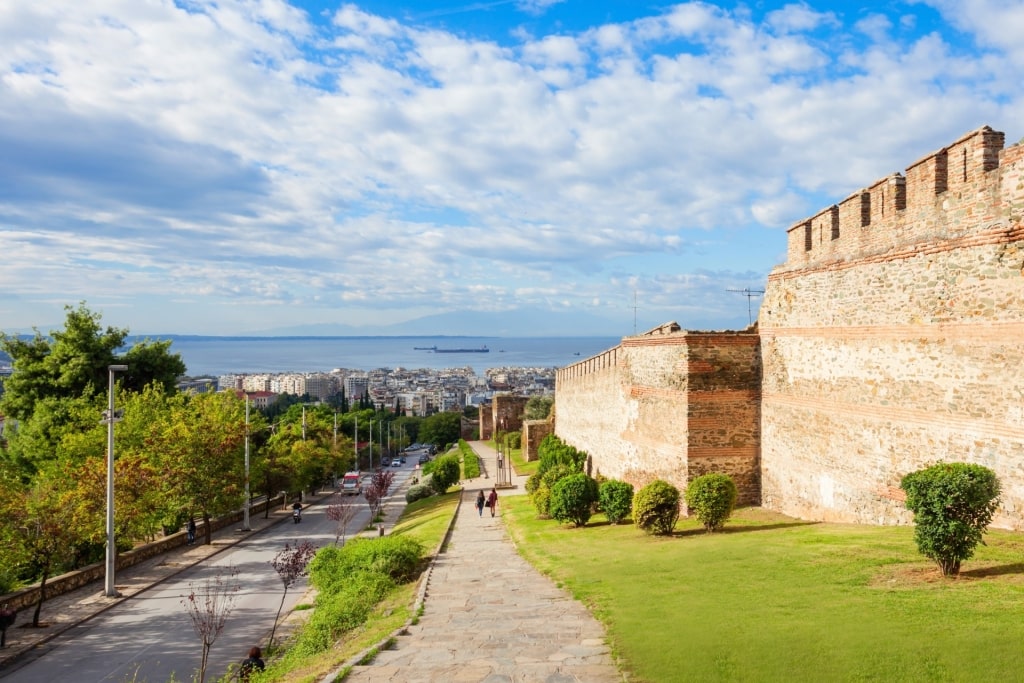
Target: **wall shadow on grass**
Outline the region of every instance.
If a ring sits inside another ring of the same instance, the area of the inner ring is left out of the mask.
[[[727,523],[722,529],[713,532],[714,535],[729,535],[733,534],[776,530],[788,528],[801,527],[813,525],[818,525],[822,523],[818,521],[791,521],[774,523],[745,525],[739,524],[731,524]],[[699,536],[708,535],[704,527],[691,528],[693,529],[675,530],[671,536],[678,537]]]

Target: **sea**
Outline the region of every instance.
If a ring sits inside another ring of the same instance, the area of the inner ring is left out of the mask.
[[[381,368],[427,369],[472,368],[476,374],[483,375],[488,368],[517,367],[560,368],[598,354],[619,344],[620,337],[529,337],[401,336],[217,337],[169,335],[159,338],[171,341],[170,352],[179,354],[186,365],[188,375],[194,377],[208,375],[299,372],[328,372],[335,369],[370,370]],[[487,353],[470,351],[447,353],[428,350],[435,347],[439,349],[487,349]]]

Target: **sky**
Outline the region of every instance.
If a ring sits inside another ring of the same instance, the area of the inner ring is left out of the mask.
[[[139,334],[400,333],[419,318],[435,321],[437,333],[469,333],[476,324],[501,335],[584,334],[626,335],[673,320],[687,329],[743,329],[755,313],[770,270],[785,260],[787,228],[983,125],[1005,132],[1008,146],[1024,136],[1024,5],[1017,0],[892,0],[881,2],[651,2],[640,0],[329,1],[325,0],[0,0],[0,331],[61,328],[67,307],[83,302],[107,324]]]

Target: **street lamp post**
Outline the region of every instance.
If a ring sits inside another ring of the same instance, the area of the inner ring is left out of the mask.
[[[250,412],[249,397],[246,393],[245,400],[245,432],[244,471],[245,502],[243,512],[243,524],[242,531],[250,531],[250,505],[251,501],[250,484]]]
[[[115,584],[116,549],[114,527],[114,425],[120,416],[114,407],[114,377],[116,372],[124,372],[128,370],[128,365],[119,364],[117,365],[108,365],[108,409],[104,414],[104,421],[107,425],[107,469],[106,524],[106,551],[105,596],[110,597],[118,597]]]

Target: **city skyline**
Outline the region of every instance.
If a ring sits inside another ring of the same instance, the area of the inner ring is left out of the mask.
[[[66,306],[83,301],[109,325],[128,327],[133,334],[463,334],[624,335],[674,319],[685,329],[742,329],[771,268],[785,260],[786,228],[983,124],[1006,132],[1008,145],[1020,139],[1023,7],[1004,0],[914,0],[850,6],[839,2],[737,4],[530,0],[473,3],[196,0],[144,4],[130,0],[41,0],[0,9],[0,332],[59,328]]]

